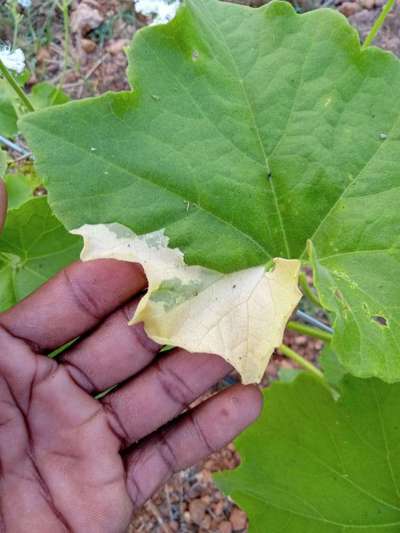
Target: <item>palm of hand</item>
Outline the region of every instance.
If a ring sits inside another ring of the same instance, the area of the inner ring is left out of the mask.
[[[230,366],[217,356],[205,355],[201,357],[176,350],[162,356],[158,354],[159,347],[147,338],[141,326],[127,327],[127,320],[138,300],[131,298],[146,286],[142,271],[135,265],[112,261],[96,261],[89,263],[72,265],[23,302],[0,316],[0,530],[15,533],[28,531],[41,533],[65,531],[107,533],[125,531],[132,514],[173,472],[189,466],[228,442],[258,415],[261,403],[258,388],[238,385],[220,393],[192,410],[188,405],[230,371]],[[80,336],[80,341],[72,345],[57,362],[42,355]],[[101,400],[93,399],[94,393],[122,383],[117,389]],[[4,208],[4,192],[0,182],[0,225]]]

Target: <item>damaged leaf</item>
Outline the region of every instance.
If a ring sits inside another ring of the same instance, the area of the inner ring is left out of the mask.
[[[308,260],[306,242],[313,241],[315,281],[323,306],[331,311],[334,319],[334,349],[341,364],[357,376],[375,376],[388,381],[400,381],[400,237],[400,149],[400,61],[393,55],[373,47],[362,50],[357,32],[340,13],[325,9],[298,15],[288,3],[274,1],[258,9],[212,0],[187,0],[171,23],[137,31],[129,52],[129,81],[134,90],[68,104],[57,109],[26,115],[20,125],[35,154],[40,176],[45,176],[51,207],[69,230],[87,224],[117,222],[142,235],[164,228],[172,247],[178,247],[185,255],[185,261],[223,272],[233,272],[267,263],[274,257]]]
[[[286,323],[301,297],[297,282],[300,263],[296,260],[274,259],[275,268],[269,272],[263,266],[255,267],[229,274],[224,274],[202,267],[185,265],[183,253],[178,249],[167,248],[169,240],[163,230],[137,237],[130,229],[118,224],[105,225],[86,225],[72,233],[84,237],[85,243],[82,255],[83,260],[108,258],[141,263],[148,279],[148,290],[136,310],[132,323],[144,322],[146,333],[159,344],[172,344],[194,352],[214,353],[223,356],[241,375],[244,383],[260,382],[272,351],[281,343]]]

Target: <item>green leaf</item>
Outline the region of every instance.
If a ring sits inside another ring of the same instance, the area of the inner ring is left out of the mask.
[[[390,381],[400,379],[400,284],[400,239],[398,230],[400,222],[400,147],[400,63],[393,55],[373,47],[361,51],[358,36],[344,17],[328,9],[299,15],[286,3],[273,2],[259,10],[212,0],[189,0],[169,25],[146,28],[136,34],[129,55],[129,80],[135,91],[108,95],[29,115],[21,123],[37,158],[39,174],[45,177],[53,209],[68,229],[87,224],[118,222],[141,234],[164,228],[172,244],[185,252],[185,261],[226,272],[266,263],[271,257],[306,258],[306,242],[311,238],[316,250],[313,259],[317,284],[323,303],[336,314],[348,310],[335,324],[334,348],[343,364],[358,376],[376,375]],[[383,327],[370,316],[383,316],[388,323]]]
[[[314,279],[323,306],[337,314],[334,325],[335,334],[331,345],[338,357],[341,364],[349,371],[361,377],[377,376],[388,381],[398,381],[400,377],[400,287],[397,279],[400,274],[400,249],[397,243],[399,222],[395,204],[391,205],[390,194],[396,199],[396,190],[387,193],[380,206],[380,213],[373,208],[374,197],[383,195],[373,193],[366,196],[372,200],[359,199],[360,204],[365,203],[364,207],[359,206],[359,211],[364,211],[366,219],[372,211],[373,222],[367,222],[363,228],[366,234],[373,224],[374,228],[369,236],[362,237],[364,243],[358,239],[357,247],[352,251],[339,252],[319,259],[313,251],[312,257],[315,275]],[[347,221],[343,220],[333,226],[343,235],[347,235],[351,225],[351,216]]]
[[[7,167],[7,153],[3,150],[0,147],[0,177],[1,179],[4,175],[6,171]]]
[[[0,238],[0,311],[3,311],[13,305],[32,292],[60,270],[74,260],[78,259],[81,246],[81,239],[69,234],[52,214],[47,203],[47,198],[34,198],[18,208],[9,211],[5,227]]]
[[[5,88],[4,81],[0,80],[0,135],[7,137],[13,137],[17,134],[18,130],[17,125],[17,121],[18,117],[15,108],[13,99]]]
[[[64,104],[70,101],[69,96],[61,89],[47,82],[42,82],[37,84],[33,87],[30,95],[30,99],[35,109],[42,109],[48,107]]]
[[[336,387],[340,386],[342,380],[346,373],[346,371],[339,361],[338,357],[332,348],[330,344],[325,346],[323,350],[319,359],[319,362],[323,371],[325,379],[329,382],[328,383]]]
[[[4,179],[6,186],[8,198],[8,209],[15,209],[19,207],[28,200],[32,199],[34,191],[41,183],[40,179],[35,174],[7,174]]]
[[[302,375],[292,384],[275,384],[265,392],[266,405],[260,420],[236,441],[242,462],[238,469],[217,476],[219,485],[249,514],[250,531],[277,533],[358,533],[362,531],[395,533],[400,527],[400,456],[398,452],[400,429],[398,414],[400,407],[400,384],[390,385],[374,379],[364,381],[349,376],[344,379],[341,398],[336,402],[322,385],[308,375]]]

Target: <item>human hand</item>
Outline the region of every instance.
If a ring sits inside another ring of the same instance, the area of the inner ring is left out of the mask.
[[[0,530],[8,533],[121,532],[127,528],[133,513],[175,472],[190,466],[226,444],[258,416],[262,401],[258,387],[237,385],[218,394],[192,409],[188,406],[232,369],[220,357],[209,355],[197,356],[178,349],[163,355],[158,354],[159,346],[147,337],[141,324],[130,328],[127,322],[133,311],[147,282],[139,265],[109,260],[100,260],[70,266],[25,300],[0,316]],[[58,362],[43,355],[77,337],[82,339],[69,348]],[[94,394],[122,382],[122,386],[100,400],[93,399]],[[0,225],[5,211],[5,192],[0,182]]]

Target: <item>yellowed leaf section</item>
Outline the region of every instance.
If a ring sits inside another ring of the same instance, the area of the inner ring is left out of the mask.
[[[85,261],[102,258],[108,258],[141,263],[148,279],[148,291],[139,304],[131,323],[143,322],[148,335],[157,342],[181,347],[191,352],[213,353],[223,357],[234,366],[241,375],[243,383],[260,382],[273,350],[281,344],[285,325],[301,297],[298,285],[299,260],[274,259],[275,267],[272,272],[266,272],[264,266],[256,267],[229,274],[222,274],[202,267],[185,265],[183,253],[178,249],[168,248],[168,239],[162,230],[142,236],[137,236],[127,228],[118,224],[104,225],[86,225],[72,232],[85,238],[81,258]]]

